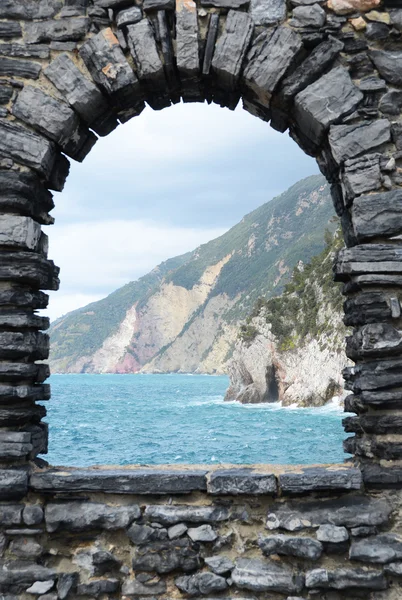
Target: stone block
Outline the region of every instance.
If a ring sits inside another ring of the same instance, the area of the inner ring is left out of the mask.
[[[137,6],[133,6],[125,9],[117,13],[116,22],[118,28],[122,28],[128,25],[138,23],[143,17],[141,9]]]
[[[166,528],[156,528],[146,524],[139,524],[135,523],[128,529],[127,534],[132,543],[136,545],[140,545],[147,544],[151,542],[166,540],[168,536]]]
[[[0,6],[0,18],[5,19],[21,19],[25,20],[50,18],[56,15],[62,8],[62,0],[42,0],[38,3],[37,0],[3,0]]]
[[[334,466],[328,467],[307,467],[298,472],[297,471],[279,474],[279,485],[283,494],[298,494],[309,493],[313,491],[334,490],[360,490],[362,483],[361,472],[356,468],[345,466]]]
[[[258,544],[264,555],[269,556],[276,554],[301,558],[311,560],[317,560],[320,558],[323,551],[323,547],[320,541],[307,537],[292,537],[281,534],[273,535],[266,537],[260,534],[258,541]]]
[[[247,8],[250,4],[250,0],[201,0],[201,6],[231,9]]]
[[[345,496],[340,498],[320,501],[297,501],[273,507],[267,518],[267,528],[271,530],[278,529],[284,529],[288,531],[297,531],[307,528],[311,528],[326,524],[348,527],[369,526],[376,526],[386,524],[391,513],[391,506],[385,501],[362,496]]]
[[[330,126],[329,141],[332,153],[335,160],[339,164],[345,161],[346,159],[355,157],[381,145],[390,141],[390,122],[386,119],[379,119],[374,121],[349,125],[334,125]]]
[[[313,4],[308,6],[298,6],[293,9],[292,17],[289,22],[290,25],[295,28],[315,28],[320,29],[325,25],[326,19],[326,11],[318,4]]]
[[[147,584],[143,583],[137,579],[127,579],[122,586],[122,594],[125,596],[134,596],[135,598],[142,597],[156,596],[162,594],[166,593],[166,582],[162,580],[155,582],[151,582]]]
[[[382,176],[380,168],[379,156],[370,156],[368,157],[364,157],[350,161],[346,161],[344,174],[342,178],[347,199],[351,200],[355,197],[361,194],[379,189],[382,185]],[[348,165],[349,162],[353,164]]]
[[[265,26],[278,24],[285,20],[287,12],[286,0],[251,0],[250,14],[256,26],[264,25]]]
[[[14,212],[33,217],[40,222],[44,222],[48,223],[51,218],[46,213],[54,208],[54,204],[50,192],[44,187],[39,178],[32,171],[28,172],[0,171],[0,207],[6,212]]]
[[[36,564],[17,561],[2,561],[0,568],[0,585],[8,589],[6,586],[21,586],[19,591],[25,592],[27,584],[31,585],[38,581],[47,581],[56,579],[56,572],[52,569]]]
[[[206,564],[215,574],[219,575],[226,576],[233,570],[235,565],[230,559],[225,556],[212,556],[204,559]]]
[[[31,405],[29,406],[12,408],[6,407],[0,407],[0,424],[2,427],[17,426],[22,426],[32,422],[39,422],[42,418],[46,416],[46,410],[44,406],[40,405]]]
[[[19,469],[0,469],[0,500],[17,499],[23,498],[27,494],[28,488],[28,471],[23,468]]]
[[[334,266],[335,280],[342,281],[353,275],[376,273],[384,274],[391,273],[396,275],[402,272],[402,249],[398,246],[393,246],[389,244],[363,244],[350,248],[346,248],[341,250],[338,254],[337,260]]]
[[[209,21],[207,37],[205,46],[204,59],[203,58],[202,73],[204,76],[209,74],[215,49],[215,45],[218,33],[219,27],[219,13],[212,13],[210,16]],[[0,92],[1,94],[1,87]]]
[[[25,250],[36,250],[41,234],[41,226],[29,217],[25,217],[13,215],[0,215],[0,246],[7,247],[12,247]]]
[[[78,502],[66,502],[58,504],[49,503],[46,507],[45,512],[46,527],[48,532],[63,531],[72,531],[105,530],[109,531],[123,529],[129,526],[134,520],[139,518],[140,514],[140,510],[137,505],[123,506],[114,506],[92,502]]]
[[[38,491],[65,492],[87,492],[92,491],[116,494],[139,494],[144,495],[183,494],[206,490],[206,471],[201,470],[147,469],[90,469],[51,469],[33,474],[31,481],[32,487]]]
[[[228,520],[230,515],[228,509],[223,506],[209,506],[161,505],[148,505],[145,510],[144,515],[148,520],[158,522],[170,526],[181,522],[190,523],[206,523],[213,524]]]
[[[9,547],[9,551],[16,556],[22,559],[33,560],[40,557],[44,552],[44,548],[37,542],[34,539],[21,536],[22,537],[17,537],[12,540]],[[53,581],[51,581],[51,585],[48,589],[40,593],[44,593],[53,587]]]
[[[360,243],[368,240],[372,238],[385,237],[389,237],[393,235],[399,235],[402,231],[402,190],[393,190],[388,192],[363,195],[355,199],[352,208],[352,219],[355,232],[357,238]]]
[[[57,590],[58,596],[60,600],[66,600],[71,591],[75,589],[79,579],[79,573],[63,573],[59,575],[57,583]]]
[[[8,504],[0,503],[0,523],[2,527],[7,527],[19,525],[22,523],[22,513],[24,506],[23,504]]]
[[[58,277],[59,269],[54,265],[53,261],[46,260],[43,256],[30,252],[2,252],[2,261],[0,264],[0,281],[11,281],[22,284],[27,284],[37,288],[57,290],[59,283]]]
[[[67,101],[86,123],[90,125],[99,135],[106,135],[112,131],[117,125],[117,120],[112,115],[105,99],[97,86],[82,73],[67,54],[61,54],[55,58],[45,70],[44,73],[53,84],[66,99]]]
[[[2,76],[17,77],[27,79],[37,79],[42,69],[42,65],[36,62],[22,59],[4,57],[0,56],[0,75]]]
[[[165,90],[166,84],[164,74],[164,69],[158,51],[151,24],[148,19],[145,19],[133,25],[127,26],[127,41],[137,69],[137,76],[146,86],[149,91]]]
[[[367,563],[374,563],[383,564],[402,559],[402,537],[394,533],[386,533],[369,537],[358,541],[354,541],[350,547],[349,558]]]
[[[342,50],[344,45],[341,41],[329,35],[328,39],[322,42],[314,48],[305,61],[283,81],[281,94],[287,102],[292,100],[294,96],[311,84],[332,64]]]
[[[13,94],[13,89],[10,85],[6,84],[0,83],[0,104],[3,105],[8,103],[11,98]]]
[[[126,59],[121,49],[118,41],[111,29],[107,28],[102,31],[83,44],[79,52],[87,67],[93,79],[121,110],[136,108],[141,109],[143,102],[138,80]]]
[[[18,161],[25,165],[34,169],[44,176],[48,176],[54,163],[56,153],[53,144],[43,137],[36,134],[23,127],[8,121],[0,120],[0,136],[2,140],[2,154]]]
[[[21,332],[7,331],[0,331],[0,359],[12,359],[43,360],[48,357],[49,349],[49,336],[40,332],[28,331]]]
[[[82,583],[77,585],[77,595],[92,596],[98,597],[106,594],[112,594],[117,592],[120,587],[120,583],[118,579],[100,579],[96,580],[93,580],[87,583]]]
[[[248,494],[253,495],[270,494],[274,495],[277,491],[276,476],[270,473],[263,473],[257,472],[252,469],[245,469],[235,468],[233,469],[221,469],[211,472],[208,478],[207,490],[209,494],[222,494],[239,495]]]
[[[353,83],[348,72],[344,67],[340,66],[333,69],[295,96],[295,119],[302,133],[319,146],[322,140],[324,133],[330,125],[357,108],[363,98],[363,94]]]
[[[402,85],[402,52],[398,51],[393,52],[381,50],[372,50],[368,53],[380,74],[387,82],[398,86]]]
[[[332,570],[322,569],[317,569],[306,572],[306,587],[316,589],[326,589],[345,590],[356,589],[383,590],[387,588],[387,582],[385,577],[381,571],[365,569],[351,569],[341,568]]]
[[[328,8],[336,13],[336,14],[345,15],[357,12],[366,12],[379,6],[382,0],[328,0]]]
[[[402,353],[402,333],[390,324],[384,323],[372,323],[364,326],[354,331],[353,335],[347,337],[346,355],[355,360],[363,357],[368,358],[376,358],[387,357],[393,355],[398,355]],[[379,384],[375,387],[381,387]],[[391,386],[391,380],[389,382]]]
[[[195,528],[188,528],[187,534],[193,542],[212,542],[216,540],[218,536],[214,529],[210,525],[206,524]]]
[[[16,43],[5,43],[1,45],[0,50],[0,54],[4,56],[14,57],[21,58],[32,58],[45,59],[49,58],[50,54],[50,49],[48,45],[31,45]]]
[[[281,79],[285,75],[292,62],[302,49],[302,40],[298,33],[289,28],[283,26],[278,28],[273,32],[268,30],[256,38],[247,56],[247,64],[244,70],[242,79],[244,83],[256,96],[259,102],[264,106],[269,106],[269,102]]]
[[[219,86],[229,90],[234,90],[240,76],[242,65],[246,55],[250,42],[254,26],[252,20],[248,14],[238,11],[230,10],[228,13],[224,30],[216,43],[214,55],[212,61],[212,67],[217,79]]]
[[[34,525],[38,525],[42,523],[44,518],[44,514],[42,506],[35,504],[31,505],[26,505],[23,510],[22,515],[23,520],[26,525],[30,526]]]
[[[31,44],[54,41],[65,41],[80,40],[84,38],[89,28],[89,19],[85,18],[68,18],[64,19],[43,21],[38,21],[25,24],[25,34],[24,39],[26,43]]]
[[[4,40],[22,36],[22,31],[21,26],[18,22],[8,21],[2,21],[0,24],[0,39]]]
[[[349,535],[348,531],[345,527],[341,527],[333,525],[324,524],[319,527],[317,531],[317,539],[321,542],[335,544],[339,544],[348,540],[349,539]]]
[[[236,559],[236,566],[232,573],[231,579],[238,588],[245,589],[257,592],[277,592],[285,594],[291,594],[300,592],[304,586],[304,576],[283,565],[279,564],[275,561],[261,561],[257,559],[244,558]]]
[[[197,84],[200,71],[200,65],[198,35],[198,24],[196,4],[191,0],[176,0],[176,58],[179,75],[183,86],[189,90],[190,97],[192,93],[197,94]]]
[[[154,571],[159,574],[163,574],[178,570],[186,572],[190,572],[200,568],[201,562],[198,550],[198,546],[194,545],[187,539],[180,539],[157,542],[152,542],[144,546],[137,546],[132,560],[132,566],[134,570],[143,571]]]
[[[182,576],[175,579],[175,584],[181,591],[190,596],[203,595],[218,593],[228,588],[228,585],[225,578],[212,573],[204,572],[206,573],[198,573],[188,576]]]
[[[43,364],[36,364],[12,362],[4,362],[0,362],[0,376],[3,383],[16,383],[18,384],[23,380],[30,382],[36,382],[41,383],[49,377],[50,373],[49,365]]]

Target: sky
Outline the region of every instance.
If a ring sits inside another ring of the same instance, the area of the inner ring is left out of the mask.
[[[49,256],[61,269],[61,284],[59,292],[50,292],[50,303],[46,313],[53,320],[75,309],[102,298],[123,285],[147,273],[162,261],[186,252],[224,233],[246,214],[274,197],[302,178],[318,172],[315,161],[304,154],[287,134],[281,134],[240,107],[233,111],[208,104],[178,104],[161,111],[154,111],[147,107],[141,115],[120,126],[106,138],[100,138],[90,154],[82,164],[72,161],[70,174],[63,192],[54,194],[56,207],[52,212],[56,224],[45,228],[50,244]]]

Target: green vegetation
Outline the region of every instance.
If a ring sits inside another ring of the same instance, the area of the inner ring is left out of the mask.
[[[297,265],[294,269],[291,280],[285,287],[282,295],[267,299],[259,298],[247,320],[247,324],[242,328],[253,328],[252,319],[258,316],[264,316],[267,322],[271,324],[271,330],[277,339],[281,350],[290,350],[301,345],[306,338],[316,339],[333,328],[328,319],[331,314],[340,314],[342,310],[341,284],[334,283],[332,273],[332,266],[335,253],[344,245],[340,228],[332,234],[328,229],[325,234],[326,246],[322,252],[315,256],[306,264]],[[342,327],[342,335],[346,328]],[[240,336],[243,336],[241,327]]]
[[[299,260],[306,262],[323,249],[323,232],[327,226],[333,231],[336,226],[330,221],[333,213],[329,187],[321,175],[315,175],[300,181],[284,193],[245,216],[239,223],[222,236],[203,245],[192,252],[168,260],[137,281],[129,283],[102,300],[70,313],[54,322],[51,327],[51,359],[67,365],[78,359],[83,363],[98,350],[106,339],[117,331],[128,310],[135,305],[138,312],[145,310],[149,299],[164,282],[191,289],[196,285],[207,268],[227,259],[204,305],[200,306],[182,330],[181,336],[194,320],[202,314],[207,303],[213,296],[225,294],[228,298],[236,300],[223,316],[224,321],[236,323],[247,316],[259,297],[268,298],[280,294],[290,279],[293,268]],[[166,348],[155,348],[155,352],[163,352]],[[141,354],[133,339],[136,353]]]

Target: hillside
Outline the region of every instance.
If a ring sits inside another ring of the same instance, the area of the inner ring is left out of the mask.
[[[222,372],[223,366],[232,353],[239,322],[249,314],[258,298],[278,295],[289,280],[293,268],[299,260],[306,262],[324,247],[323,233],[329,225],[333,211],[328,186],[323,177],[318,175],[302,180],[285,192],[247,215],[224,235],[184,255],[166,261],[137,281],[129,283],[102,300],[70,313],[54,322],[51,327],[51,365],[53,372],[136,372],[140,370],[151,372],[181,371],[186,372]]]
[[[234,352],[228,367],[231,382],[226,396],[226,400],[236,400],[245,403],[281,401],[285,405],[318,406],[343,393],[342,370],[348,362],[344,350],[347,329],[343,323],[341,285],[333,281],[332,265],[335,254],[344,244],[339,228],[333,235],[326,231],[326,248],[306,264],[300,263],[295,267],[291,279],[280,296],[267,299],[259,299],[250,315],[240,327]]]

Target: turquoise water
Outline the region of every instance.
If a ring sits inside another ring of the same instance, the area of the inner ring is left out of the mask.
[[[345,436],[341,424],[343,412],[333,404],[319,409],[302,409],[282,408],[277,404],[243,405],[233,402],[225,403],[223,397],[228,385],[228,377],[175,375],[53,375],[50,380],[52,387],[52,400],[46,403],[50,433],[49,453],[46,458],[52,465],[79,466],[105,464],[228,463],[307,463],[342,462],[346,456],[342,450],[342,440]]]

